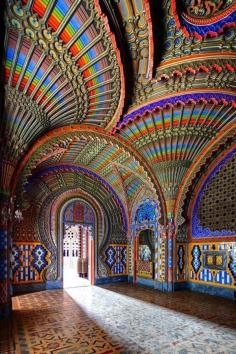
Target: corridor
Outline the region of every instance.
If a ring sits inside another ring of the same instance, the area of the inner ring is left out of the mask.
[[[91,286],[41,292],[18,296],[13,298],[13,327],[7,331],[2,322],[0,327],[6,330],[1,332],[1,353],[34,354],[58,353],[62,354],[75,353],[87,354],[91,353],[143,353],[169,353],[191,353],[198,354],[202,353],[235,354],[236,348],[236,320],[235,303],[229,300],[211,297],[207,295],[185,292],[179,292],[167,294],[143,287],[137,287],[124,283],[124,284],[95,287]],[[10,348],[10,335],[14,337]]]

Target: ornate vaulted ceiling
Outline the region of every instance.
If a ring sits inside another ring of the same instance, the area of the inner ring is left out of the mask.
[[[175,214],[197,172],[207,160],[229,137],[234,138],[236,129],[235,96],[236,92],[235,59],[236,38],[235,33],[236,0],[209,2],[205,1],[149,0],[75,0],[26,0],[18,1],[8,0],[6,8],[5,108],[3,132],[4,136],[1,146],[3,158],[17,167],[16,178],[20,177],[17,187],[18,198],[23,196],[33,181],[35,190],[54,193],[52,185],[33,176],[46,176],[48,171],[54,171],[56,182],[63,188],[75,188],[69,177],[91,173],[110,187],[117,197],[128,215],[135,201],[144,193],[157,197],[172,218]],[[77,171],[68,170],[77,167]]]
[[[78,173],[84,174],[87,170],[93,174],[94,178],[100,178],[116,192],[128,214],[132,202],[144,188],[147,193],[153,194],[157,182],[154,175],[151,170],[139,154],[129,144],[125,143],[122,138],[118,139],[109,135],[103,130],[93,129],[82,125],[80,126],[74,126],[67,129],[61,129],[55,130],[45,139],[38,140],[38,147],[31,149],[22,164],[20,169],[21,175],[20,183],[18,183],[18,197],[25,190],[30,182],[31,174],[37,175],[42,171],[52,170],[57,174],[57,169],[53,170],[54,167],[64,170],[70,169],[74,166],[79,167]]]
[[[73,166],[64,166],[56,167],[55,166],[51,168],[39,171],[29,179],[29,182],[26,188],[26,196],[28,204],[24,207],[26,209],[32,205],[37,206],[39,214],[45,213],[45,209],[49,216],[48,209],[52,208],[52,203],[68,190],[72,191],[71,195],[82,195],[86,193],[95,198],[100,204],[111,225],[113,226],[113,234],[118,227],[125,232],[127,231],[127,217],[123,205],[114,190],[103,180],[88,170]]]
[[[34,140],[45,132],[55,127],[76,123],[84,123],[108,128],[120,116],[123,99],[123,77],[122,66],[114,35],[110,31],[106,17],[102,14],[98,3],[93,1],[76,1],[37,0],[33,1],[8,1],[6,10],[7,14],[6,53],[5,74],[6,96],[5,100],[6,124],[6,140],[13,153],[12,159],[19,157],[19,151],[22,155]]]
[[[178,97],[178,100],[170,98],[144,108],[125,116],[122,124],[118,125],[116,132],[117,132],[128,141],[132,141],[136,148],[149,163],[154,170],[162,187],[162,189],[167,199],[175,199],[179,187],[186,172],[194,161],[208,144],[212,142],[219,132],[224,129],[231,129],[236,117],[235,104],[230,96],[228,101],[215,94],[215,96],[201,95],[196,94],[187,96]]]

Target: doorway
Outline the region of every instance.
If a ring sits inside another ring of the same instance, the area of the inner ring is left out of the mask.
[[[63,218],[63,287],[65,288],[83,286],[87,286],[91,284],[92,280],[92,267],[94,267],[94,259],[93,261],[94,254],[92,248],[94,244],[93,240],[95,224],[95,218],[93,210],[85,203],[81,201],[73,201],[65,208]]]

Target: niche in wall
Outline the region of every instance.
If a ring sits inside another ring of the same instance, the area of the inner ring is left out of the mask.
[[[154,277],[154,264],[155,250],[154,231],[150,229],[146,229],[141,231],[140,231],[139,235],[137,239],[138,247],[137,273],[138,278],[139,277],[153,279]]]

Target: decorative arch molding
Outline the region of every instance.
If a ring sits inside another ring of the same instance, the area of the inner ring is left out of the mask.
[[[132,227],[135,216],[135,214],[138,208],[145,200],[149,200],[153,202],[158,206],[159,210],[159,214],[158,219],[159,223],[164,224],[166,223],[167,217],[165,210],[161,204],[161,203],[157,195],[155,197],[149,193],[146,192],[148,191],[144,188],[140,190],[140,191],[136,197],[133,201],[132,205],[130,207],[130,213],[129,218],[130,222],[129,233],[129,237],[133,236],[132,235]]]
[[[190,220],[189,235],[192,238],[205,238],[209,239],[210,238],[214,239],[216,236],[219,240],[221,237],[229,239],[231,238],[235,239],[236,235],[236,232],[231,230],[211,230],[206,227],[202,227],[199,222],[198,215],[197,215],[201,200],[207,188],[212,180],[225,164],[230,161],[232,157],[236,154],[236,143],[217,157],[211,164],[204,175],[200,179],[196,187],[194,192],[194,196],[189,207],[188,215]]]
[[[69,202],[70,202],[78,200],[82,200],[87,205],[91,206],[96,217],[96,222],[100,224],[101,226],[101,233],[104,233],[105,229],[103,210],[95,198],[88,193],[84,191],[79,188],[78,188],[67,191],[66,191],[54,200],[51,206],[50,229],[51,234],[53,239],[53,234],[58,231],[58,225],[60,221],[58,215],[58,210],[64,208],[62,207],[69,204]],[[54,243],[56,243],[55,240],[54,238]]]
[[[63,276],[63,231],[64,219],[63,221],[65,211],[68,206],[72,203],[76,201],[81,202],[89,207],[93,211],[95,220],[95,224],[93,226],[93,232],[92,237],[89,241],[88,239],[89,245],[88,244],[90,256],[89,263],[90,268],[89,277],[91,284],[95,284],[95,278],[97,274],[97,261],[98,256],[97,249],[96,244],[97,246],[98,232],[98,224],[96,212],[94,207],[82,197],[78,196],[74,196],[74,197],[67,200],[60,204],[60,206],[57,210],[58,222],[57,221],[58,236],[59,234],[57,248],[58,249],[57,256],[59,276],[61,280]],[[102,217],[101,220],[102,222]]]
[[[103,122],[103,125],[112,124],[117,120],[122,112],[125,93],[123,67],[120,56],[120,52],[114,35],[111,30],[106,16],[102,11],[98,0],[94,1],[90,0],[85,3],[81,2],[64,4],[64,6],[53,0],[47,3],[43,3],[39,1],[31,1],[27,4],[24,2],[10,1],[6,9],[6,21],[9,31],[13,30],[20,35],[23,33],[28,42],[41,49],[43,55],[47,57],[47,61],[51,61],[57,63],[59,74],[64,73],[70,83],[71,81],[76,89],[74,93],[77,109],[73,106],[76,110],[69,109],[65,113],[65,107],[68,100],[63,105],[63,117],[69,125],[72,121],[83,121],[84,117],[88,119],[88,112],[92,117],[94,104],[92,88],[96,88],[97,83],[95,79],[98,75],[104,74],[103,79],[100,83],[108,94],[110,104],[106,109],[104,114],[106,118]],[[95,43],[100,43],[95,48],[95,54],[98,59],[94,62],[94,58],[87,54],[91,48]],[[27,50],[22,50],[27,65],[30,58],[30,51],[27,56]],[[81,18],[85,19],[81,26],[74,28],[74,22],[75,18],[80,24]],[[95,107],[100,110],[100,100],[95,102]],[[93,67],[92,75],[90,71],[86,71],[88,65]],[[19,87],[24,70],[22,70],[18,84]],[[99,114],[98,114],[96,123],[101,125]],[[112,89],[110,93],[107,87],[109,82]],[[58,21],[58,13],[62,15],[62,20]],[[82,53],[80,53],[79,46],[82,43]],[[71,30],[69,32],[65,29],[69,26]],[[22,49],[18,42],[18,51]],[[105,61],[98,61],[101,56]],[[36,65],[40,65],[40,60],[38,60]],[[81,35],[85,37],[82,42]],[[14,64],[10,69],[14,70]],[[79,103],[83,101],[83,106]],[[74,114],[73,120],[67,117],[71,118]],[[50,109],[50,113],[54,111]]]
[[[127,142],[124,138],[116,136],[112,136],[103,129],[98,127],[93,127],[83,124],[79,125],[72,125],[64,127],[58,128],[53,129],[45,134],[35,142],[24,157],[15,168],[14,178],[11,178],[11,189],[15,195],[16,188],[22,173],[29,163],[33,161],[33,157],[36,152],[43,146],[51,141],[55,138],[60,138],[67,135],[77,133],[85,133],[85,134],[100,138],[104,138],[108,141],[111,141],[112,144],[116,144],[127,151],[137,160],[144,170],[154,187],[157,191],[160,197],[162,205],[165,207],[165,203],[163,193],[159,183],[153,171],[149,165],[137,150]]]
[[[150,198],[145,197],[133,208],[132,212],[131,223],[131,237],[133,238],[141,231],[146,229],[150,229],[154,231],[154,237],[157,238],[159,233],[159,220],[161,216],[160,207],[160,202]]]
[[[119,208],[120,209],[123,220],[124,227],[124,231],[127,231],[127,227],[128,223],[126,213],[123,205],[118,196],[111,186],[102,178],[93,172],[87,169],[80,166],[68,165],[59,165],[57,166],[52,166],[52,167],[41,170],[36,173],[29,179],[29,183],[34,179],[44,175],[54,174],[54,173],[67,171],[78,172],[79,172],[95,179],[99,181],[105,188],[108,192],[112,194],[114,200]]]
[[[107,218],[102,208],[96,199],[88,193],[78,188],[66,191],[54,197],[49,206],[45,210],[42,205],[44,211],[40,216],[40,218],[47,219],[44,224],[39,224],[39,232],[42,238],[42,242],[46,244],[51,243],[51,252],[53,253],[52,262],[47,271],[46,278],[48,280],[56,280],[62,282],[62,217],[64,209],[73,201],[80,200],[90,206],[94,212],[95,216],[95,229],[93,250],[94,264],[93,269],[94,269],[92,282],[98,275],[107,276],[105,266],[102,262],[102,257],[98,257],[100,246],[104,238],[107,240],[108,231]],[[42,236],[49,233],[49,239],[45,240]],[[42,230],[43,226],[49,229],[47,230]]]

